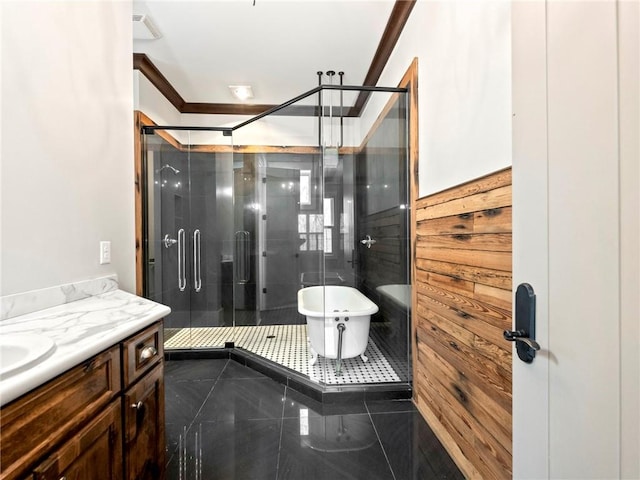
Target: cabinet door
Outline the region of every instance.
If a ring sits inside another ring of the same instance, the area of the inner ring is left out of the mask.
[[[52,454],[33,471],[33,479],[38,480],[58,480],[62,478],[66,480],[84,480],[89,479],[122,480],[121,405],[119,399],[114,401],[99,416],[92,421],[70,440]]]
[[[0,445],[0,478],[5,479],[23,478],[36,465],[38,461],[59,445],[73,432],[96,417],[113,399],[120,390],[120,348],[116,346],[91,358],[4,407],[0,410],[0,430],[2,434]]]
[[[163,361],[124,393],[123,397],[124,405],[124,417],[125,472],[126,478],[130,480],[156,480],[164,477],[165,458],[164,403]]]

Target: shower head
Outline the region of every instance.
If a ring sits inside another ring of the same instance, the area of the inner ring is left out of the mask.
[[[178,174],[181,171],[168,164],[166,164],[156,171],[156,173],[159,173],[166,169],[168,169],[172,170],[174,174]]]

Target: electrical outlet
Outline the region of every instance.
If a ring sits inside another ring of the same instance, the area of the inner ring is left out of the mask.
[[[100,244],[100,264],[107,264],[111,263],[111,245],[110,241],[101,241]]]

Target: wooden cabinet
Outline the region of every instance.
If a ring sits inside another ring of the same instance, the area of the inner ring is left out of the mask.
[[[164,422],[164,398],[163,365],[161,362],[138,382],[126,391],[123,397],[124,411],[124,423],[125,469],[127,479],[144,480],[155,480],[160,479],[165,465]]]
[[[132,479],[161,479],[164,475],[164,391],[163,374],[162,323],[158,322],[3,407],[0,411],[0,480],[31,478],[37,480]]]
[[[135,382],[139,377],[156,364],[163,356],[163,331],[160,325],[156,324],[142,331],[123,342],[122,348],[123,385],[125,389]]]
[[[120,346],[116,346],[92,358],[6,406],[0,412],[0,478],[6,479],[18,478],[25,473],[25,469],[39,460],[52,447],[58,444],[88,421],[96,416],[121,390]]]
[[[89,479],[118,480],[122,479],[121,407],[120,399],[115,399],[105,411],[92,421],[32,471],[34,480],[82,480]]]

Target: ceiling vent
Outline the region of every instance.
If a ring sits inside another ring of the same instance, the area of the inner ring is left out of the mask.
[[[141,14],[132,14],[133,26],[133,39],[138,40],[154,40],[162,37],[162,35],[149,16]]]

